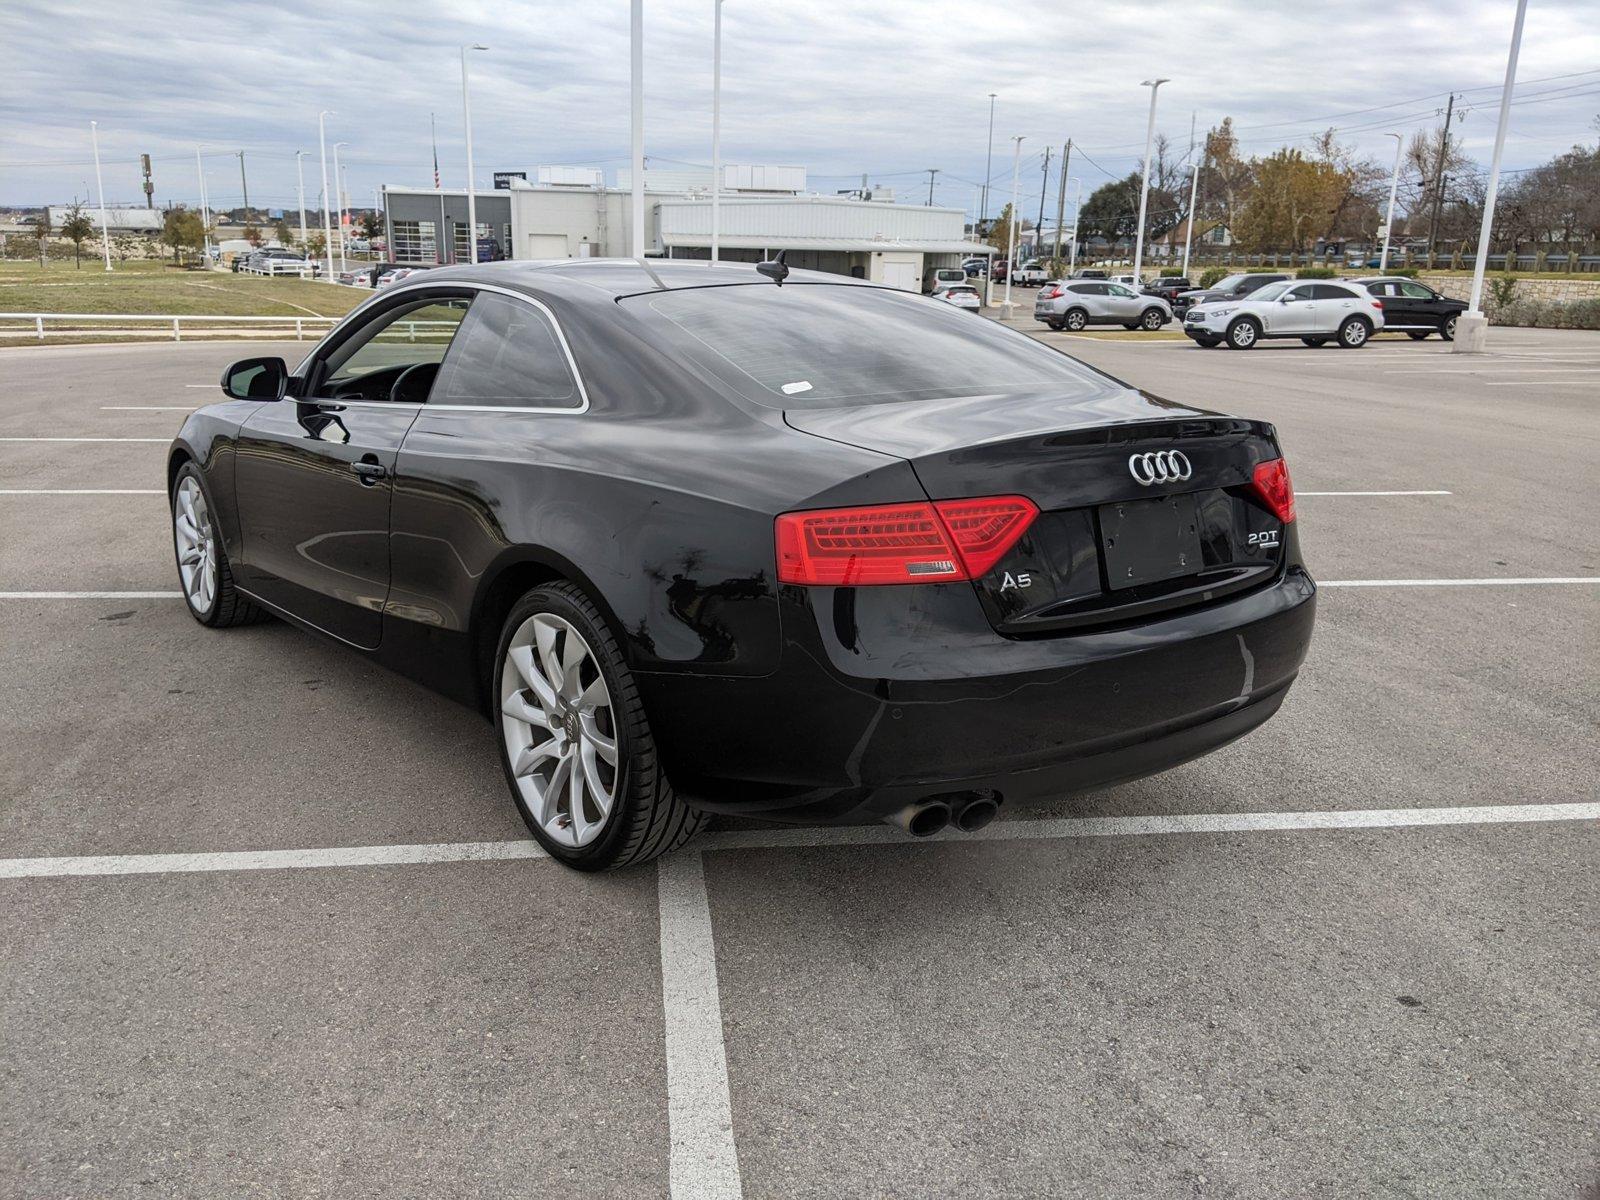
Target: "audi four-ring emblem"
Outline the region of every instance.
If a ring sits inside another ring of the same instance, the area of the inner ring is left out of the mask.
[[[1192,466],[1186,455],[1179,451],[1164,451],[1130,455],[1128,466],[1131,475],[1140,484],[1150,486],[1159,483],[1178,482],[1190,479],[1192,475]]]

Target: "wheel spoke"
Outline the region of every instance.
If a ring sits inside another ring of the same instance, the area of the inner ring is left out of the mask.
[[[559,760],[548,782],[543,785],[539,795],[539,810],[536,814],[536,820],[555,836],[559,836],[559,831],[550,828],[556,821],[561,793],[571,775],[573,757],[569,755]]]
[[[186,545],[195,545],[199,538],[198,531],[187,514],[180,514],[175,523],[175,528],[180,537],[184,539]]]
[[[614,739],[600,731],[592,715],[587,714],[580,717],[580,726],[583,739],[594,748],[596,752],[615,768],[617,764],[617,747]]]
[[[574,841],[581,845],[586,841],[592,825],[584,809],[585,772],[577,763],[578,756],[575,752],[566,761],[568,765],[567,787],[568,801],[568,809]]]
[[[580,759],[584,781],[593,800],[596,809],[602,818],[608,815],[611,807],[611,795],[601,779],[593,747],[585,744],[580,750]]]
[[[197,547],[191,544],[184,548],[179,557],[179,561],[180,565],[191,566],[201,561],[203,556]]]
[[[598,707],[607,707],[609,703],[609,695],[603,677],[597,673],[595,680],[577,697],[574,703],[582,711],[591,712]]]
[[[563,676],[560,657],[556,654],[556,643],[561,631],[560,627],[542,617],[534,617],[534,631],[538,654],[538,662],[547,683],[555,695],[562,692]]]
[[[561,665],[562,679],[558,691],[568,700],[574,699],[578,689],[582,664],[588,656],[587,648],[580,639],[570,631],[565,640]]]
[[[531,726],[549,729],[551,725],[550,718],[537,703],[530,703],[521,690],[513,692],[503,700],[501,711],[505,716]]]
[[[546,759],[559,758],[561,753],[556,744],[556,739],[552,738],[539,743],[530,745],[520,752],[513,763],[513,774],[519,777],[529,777]]]
[[[509,655],[519,675],[526,686],[534,695],[539,704],[548,712],[553,711],[556,706],[556,695],[554,690],[541,674],[535,659],[535,649],[531,646],[514,646],[509,650]]]

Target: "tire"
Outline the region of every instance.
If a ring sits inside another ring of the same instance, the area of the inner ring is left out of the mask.
[[[1407,336],[1411,339],[1417,341],[1425,340],[1429,335],[1429,331],[1409,331]]]
[[[1207,349],[1215,348],[1221,343],[1221,339],[1207,336],[1193,339],[1200,348]]]
[[[684,844],[708,821],[677,797],[663,773],[638,690],[617,643],[596,606],[581,589],[563,581],[532,589],[511,609],[501,630],[489,684],[499,754],[512,798],[534,838],[552,857],[580,871],[603,871],[645,862]],[[546,670],[540,648],[547,637],[555,668]],[[576,817],[572,810],[574,776],[581,783]],[[541,691],[551,698],[549,705],[539,700]],[[519,711],[536,719],[518,720]]]
[[[212,516],[215,511],[199,469],[192,461],[185,463],[175,475],[169,502],[171,507],[175,558],[186,608],[197,622],[210,628],[226,628],[256,623],[266,619],[269,614],[236,589],[230,565]]]
[[[1457,314],[1452,314],[1443,321],[1440,327],[1439,332],[1442,339],[1447,342],[1453,342],[1457,323]]]
[[[1371,326],[1361,317],[1349,317],[1340,327],[1338,333],[1338,343],[1341,348],[1350,349],[1363,347],[1370,338],[1372,331]]]
[[[1086,311],[1080,309],[1071,309],[1063,316],[1063,324],[1067,329],[1075,332],[1083,330],[1088,323]]]
[[[1260,328],[1253,319],[1247,317],[1236,321],[1227,328],[1226,341],[1231,349],[1246,350],[1254,348],[1260,336]]]
[[[1306,346],[1314,348],[1319,348],[1327,344],[1330,339],[1323,337],[1303,337],[1301,340]]]
[[[1124,323],[1123,328],[1128,331],[1137,331],[1140,327],[1139,323],[1135,322],[1136,323]]]
[[[1138,325],[1146,331],[1158,331],[1166,322],[1166,318],[1160,309],[1152,307],[1145,310]]]
[[[1058,332],[1062,331],[1064,327],[1064,322],[1057,320],[1051,320],[1046,323],[1051,330]]]

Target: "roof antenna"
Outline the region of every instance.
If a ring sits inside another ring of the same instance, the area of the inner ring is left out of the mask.
[[[777,286],[781,287],[790,270],[785,262],[786,250],[780,250],[772,260],[759,262],[756,268],[759,273],[772,279]]]

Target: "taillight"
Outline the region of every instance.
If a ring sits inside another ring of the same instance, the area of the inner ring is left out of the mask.
[[[1052,289],[1042,298],[1049,299],[1059,298],[1064,294],[1060,286]]]
[[[1021,495],[786,513],[776,519],[776,535],[779,581],[790,584],[859,586],[971,580],[986,574],[1022,536],[1039,512],[1036,505]]]
[[[1382,310],[1384,306],[1381,300],[1375,300],[1371,302],[1373,307],[1378,310]]]
[[[1251,488],[1268,509],[1285,525],[1295,520],[1295,508],[1293,488],[1285,460],[1279,458],[1257,464],[1251,482]]]

